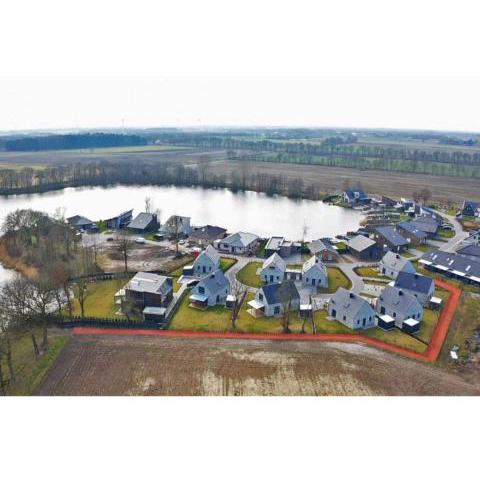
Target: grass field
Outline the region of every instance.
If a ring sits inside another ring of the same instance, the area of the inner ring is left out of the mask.
[[[22,335],[12,340],[12,356],[13,366],[16,377],[16,381],[8,387],[8,395],[30,395],[41,382],[49,368],[57,358],[60,352],[67,342],[68,336],[63,332],[53,331],[49,331],[49,340],[50,346],[48,351],[36,359],[33,353],[32,341],[29,334]],[[39,340],[41,333],[39,329],[36,334]]]
[[[455,315],[454,320],[451,325],[439,357],[439,365],[445,366],[451,363],[449,352],[453,345],[458,345],[460,348],[459,354],[461,358],[466,358],[468,351],[465,344],[466,340],[473,335],[475,329],[480,327],[480,297],[469,293],[464,293],[461,298],[460,303]]]
[[[351,289],[351,283],[347,276],[337,267],[327,267],[328,279],[328,288],[323,289],[323,288],[318,291],[325,293],[332,293],[337,292],[338,288],[342,287],[346,289]]]
[[[89,284],[87,290],[89,294],[85,302],[85,316],[99,317],[122,318],[122,317],[115,314],[119,310],[119,306],[115,304],[114,294],[119,290],[127,283],[128,279],[122,279],[106,280],[93,282]],[[80,315],[80,306],[77,300],[74,300],[73,309],[73,313],[76,315]]]
[[[209,307],[205,310],[200,310],[189,306],[190,302],[187,294],[183,300],[177,312],[170,323],[169,329],[173,330],[196,331],[214,331],[225,332],[231,330],[231,323],[230,316],[231,312],[222,306]],[[245,304],[240,312],[237,324],[237,331],[245,333],[280,333],[282,329],[279,318],[253,318],[247,311],[246,306],[247,302],[253,298],[253,294],[248,294],[246,299]],[[296,333],[300,332],[303,321],[299,318],[297,313],[292,313],[291,330]],[[311,332],[311,328],[309,325],[306,331]]]
[[[390,278],[380,274],[378,270],[374,268],[370,267],[358,267],[353,270],[359,275],[359,276],[371,278],[379,278],[387,280],[391,280]]]
[[[247,264],[241,269],[237,272],[236,276],[239,281],[244,284],[252,287],[257,288],[261,287],[262,285],[260,277],[256,272],[263,264],[259,262],[251,262]]]
[[[400,255],[403,257],[408,258],[415,258],[413,257],[417,256],[412,253],[408,252],[404,252]]]

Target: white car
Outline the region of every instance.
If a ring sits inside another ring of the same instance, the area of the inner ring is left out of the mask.
[[[142,237],[139,237],[135,238],[135,243],[140,244],[144,244],[146,243],[144,238]]]

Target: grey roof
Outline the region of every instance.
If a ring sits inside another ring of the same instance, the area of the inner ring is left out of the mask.
[[[427,238],[427,234],[416,225],[411,222],[402,222],[398,224],[398,228],[399,227],[414,235],[415,236],[419,239],[423,239]]]
[[[284,241],[284,237],[275,236],[271,236],[265,246],[265,250],[279,250]]]
[[[221,270],[216,270],[216,271],[204,277],[199,281],[198,286],[203,286],[210,294],[214,295],[219,291],[230,285],[229,281]]]
[[[395,286],[399,288],[417,292],[422,293],[428,293],[434,282],[433,278],[423,275],[417,273],[405,272],[400,272],[397,277],[395,281]]]
[[[220,256],[215,248],[210,245],[208,245],[206,249],[197,257],[196,262],[200,257],[205,256],[211,259],[213,263],[214,263],[218,265],[220,261]]]
[[[412,307],[414,306],[417,308],[422,308],[419,302],[415,296],[396,287],[392,287],[388,286],[383,290],[378,298],[379,303],[384,306],[389,307],[395,311],[408,315],[410,312]]]
[[[397,232],[393,226],[385,226],[381,227],[377,227],[375,230],[394,246],[401,246],[408,245],[409,242],[399,233]]]
[[[434,234],[436,233],[439,227],[439,225],[437,221],[431,217],[427,216],[421,216],[423,217],[419,217],[411,222],[414,226],[423,231],[427,233]]]
[[[142,230],[148,227],[150,223],[154,220],[156,220],[156,216],[154,214],[142,212],[143,213],[139,213],[128,225],[128,228],[137,229]]]
[[[355,316],[358,311],[366,305],[368,305],[371,309],[370,305],[366,299],[342,287],[340,287],[334,295],[330,298],[330,303],[335,305],[339,307],[343,310],[347,310],[351,316]]]
[[[324,264],[323,263],[317,256],[314,255],[303,264],[302,271],[304,274],[308,272],[313,269],[317,270],[321,273],[325,275],[327,275],[327,270]]]
[[[463,255],[467,256],[480,257],[480,245],[468,244],[464,246],[463,246],[457,250],[457,253]]]
[[[244,232],[238,232],[228,236],[221,241],[222,243],[226,243],[232,246],[237,247],[248,247],[252,243],[258,239],[258,236],[252,233]]]
[[[292,280],[287,280],[281,283],[276,283],[261,287],[266,301],[269,305],[281,303],[285,303],[290,300],[299,300],[300,296],[296,286]]]
[[[206,239],[216,239],[224,235],[227,230],[218,226],[206,225],[195,229],[190,236],[191,238]]]
[[[271,266],[274,266],[278,268],[283,271],[285,271],[286,267],[286,263],[277,253],[273,253],[272,255],[265,260],[262,266],[262,269],[265,269]]]
[[[413,269],[413,264],[406,258],[400,255],[390,251],[388,251],[383,257],[381,261],[383,264],[395,270],[401,271],[406,265],[410,265]]]
[[[79,215],[77,215],[67,218],[67,222],[72,225],[75,226],[80,227],[85,225],[89,225],[93,224],[93,222],[87,218]]]
[[[162,307],[158,307],[148,306],[144,308],[142,313],[145,314],[163,315],[162,316],[166,313],[166,308]]]
[[[173,288],[172,285],[171,277],[145,272],[139,272],[126,284],[125,289],[142,292],[161,294],[165,295],[169,290]]]
[[[357,235],[352,239],[348,241],[348,246],[359,252],[365,250],[370,247],[374,245],[375,245],[375,241],[369,238],[362,235]]]
[[[426,261],[430,263],[434,266],[440,265],[448,270],[461,272],[468,276],[472,276],[480,279],[480,261],[471,259],[459,254],[452,253],[441,251],[429,251],[424,254],[421,259],[420,262]]]
[[[316,239],[318,240],[311,241],[308,245],[308,247],[311,253],[315,255],[316,254],[321,252],[325,250],[327,250],[338,255],[338,251],[333,246],[327,239]]]

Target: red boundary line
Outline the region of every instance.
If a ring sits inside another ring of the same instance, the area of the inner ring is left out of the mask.
[[[210,338],[266,340],[299,340],[353,342],[363,343],[415,359],[428,362],[433,362],[437,359],[458,305],[461,294],[460,289],[436,278],[435,282],[437,286],[449,291],[450,295],[440,315],[429,345],[424,353],[420,353],[375,339],[355,334],[314,334],[248,333],[214,332],[205,332],[161,330],[125,329],[111,329],[88,327],[75,327],[73,333],[77,335],[105,335],[128,336],[136,335],[143,336],[153,336],[183,338]]]

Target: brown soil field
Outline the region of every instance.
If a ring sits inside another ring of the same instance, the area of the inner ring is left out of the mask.
[[[108,336],[74,335],[62,352],[35,393],[39,395],[308,395],[319,396],[330,395],[480,395],[480,384],[473,385],[461,377],[441,369],[358,344],[299,341],[265,341],[214,339],[190,339],[132,336]]]
[[[411,197],[414,192],[426,187],[432,191],[432,199],[437,201],[448,200],[457,203],[462,203],[464,199],[480,200],[480,179],[400,173],[381,171],[371,171],[322,166],[279,163],[257,162],[244,162],[248,167],[248,174],[253,175],[264,173],[281,175],[291,179],[296,178],[302,178],[306,186],[312,184],[321,192],[333,193],[337,190],[342,190],[347,179],[351,186],[356,186],[359,181],[367,193],[390,196],[395,198],[406,197]],[[217,160],[215,164],[215,170],[217,174],[228,174],[235,170],[239,170],[239,161]]]

